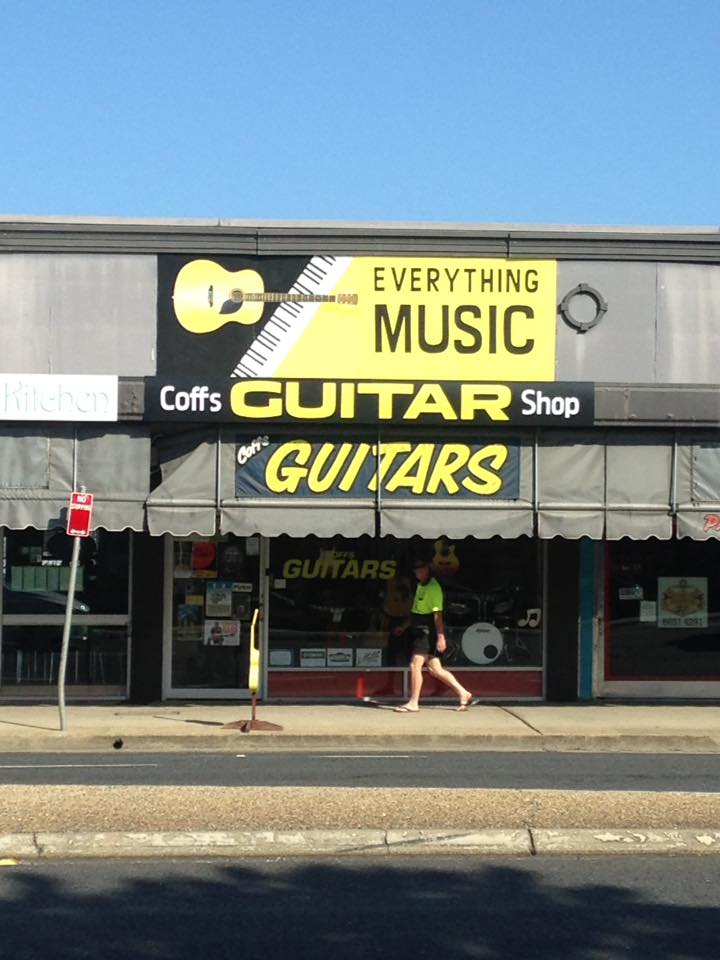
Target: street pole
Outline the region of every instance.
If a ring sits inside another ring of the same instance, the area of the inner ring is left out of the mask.
[[[58,675],[58,699],[60,726],[61,731],[66,730],[65,707],[65,681],[74,598],[80,545],[80,537],[75,536],[73,540],[73,545],[69,578],[66,608],[59,666]]]
[[[65,713],[65,679],[75,590],[81,537],[90,536],[92,510],[94,495],[86,492],[85,486],[81,484],[79,492],[73,492],[70,497],[66,533],[73,538],[73,545],[69,577],[65,617],[58,674],[58,701],[61,731],[66,730]]]

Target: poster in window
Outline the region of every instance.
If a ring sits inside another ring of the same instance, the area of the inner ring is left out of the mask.
[[[197,578],[208,579],[215,579],[217,576],[217,545],[209,541],[198,541],[192,543],[192,576]]]
[[[382,649],[378,648],[358,648],[356,651],[356,667],[380,667],[382,664]]]
[[[707,628],[708,624],[707,599],[708,589],[708,579],[704,577],[659,577],[658,582],[658,608],[657,623],[659,628]]]
[[[232,582],[216,581],[207,585],[205,607],[206,617],[212,617],[227,618],[232,616]]]
[[[317,668],[326,666],[326,650],[323,648],[300,648],[300,666],[304,668]]]
[[[177,625],[182,627],[195,626],[199,626],[203,620],[203,615],[202,607],[198,605],[189,603],[184,604],[182,603],[177,606]]]
[[[250,620],[252,612],[252,593],[240,588],[252,585],[233,583],[232,602],[232,616],[237,619],[244,620]]]
[[[206,620],[204,623],[204,644],[207,646],[239,646],[240,642],[240,625],[239,621],[233,620]]]
[[[327,667],[351,667],[353,664],[353,652],[352,648],[327,648]]]
[[[218,544],[218,559],[217,563],[219,576],[225,580],[239,580],[245,576],[245,552],[241,543],[233,540],[232,541],[222,542]]]

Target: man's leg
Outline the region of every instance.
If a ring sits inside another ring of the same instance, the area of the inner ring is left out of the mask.
[[[443,667],[438,657],[430,657],[427,664],[429,672],[434,676],[456,692],[460,699],[460,706],[466,706],[472,700],[472,696],[471,692],[464,688],[450,671]]]
[[[419,709],[419,700],[423,682],[422,669],[429,658],[423,654],[413,653],[410,663],[410,696],[407,702],[400,707],[395,709],[401,712],[417,712]]]

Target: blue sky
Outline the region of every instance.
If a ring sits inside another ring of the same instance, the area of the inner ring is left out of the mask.
[[[1,214],[148,217],[672,225],[720,224],[720,129],[719,116],[720,4],[715,0],[373,0],[350,4],[344,0],[202,0],[0,0],[0,210]]]

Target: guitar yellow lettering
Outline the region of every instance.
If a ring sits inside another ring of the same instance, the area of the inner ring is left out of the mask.
[[[419,389],[409,405],[405,414],[405,420],[415,420],[426,415],[440,415],[445,420],[457,420],[457,415],[442,387],[438,384],[424,384]]]
[[[507,411],[512,399],[512,392],[509,386],[500,384],[484,385],[469,383],[462,383],[460,387],[460,420],[465,421],[473,421],[476,412],[485,412],[491,421],[508,421],[509,417]]]
[[[252,419],[265,419],[283,416],[284,407],[283,394],[283,384],[277,381],[267,380],[256,380],[247,382],[241,381],[232,386],[230,393],[230,406],[235,416]],[[248,398],[256,397],[265,401],[257,404],[247,402]],[[272,399],[273,395],[279,399]]]
[[[439,452],[427,485],[427,493],[436,494],[441,484],[445,487],[448,494],[456,494],[460,488],[458,483],[455,479],[455,474],[464,468],[468,461],[470,450],[468,444],[449,443],[440,446]]]
[[[471,492],[486,496],[496,494],[502,488],[502,477],[494,471],[499,471],[507,460],[509,449],[502,444],[492,444],[484,447],[472,455],[468,463],[469,473],[479,482],[475,482],[470,476],[463,478],[462,486]],[[490,460],[489,468],[483,466],[483,461]]]
[[[307,441],[290,441],[277,446],[265,465],[265,482],[267,489],[273,493],[293,495],[299,493],[323,494],[333,490],[352,491],[370,454],[378,457],[377,469],[368,472],[362,481],[365,491],[375,493],[379,486],[389,494],[406,492],[412,496],[435,495],[443,485],[447,496],[458,495],[462,489],[480,496],[492,496],[502,489],[504,480],[501,472],[509,457],[509,448],[502,443],[489,444],[479,448],[460,443],[449,444],[389,442],[377,445],[327,442],[317,445]],[[323,558],[323,563],[334,564],[337,555],[332,552]]]
[[[411,443],[400,442],[396,443],[390,442],[386,442],[372,448],[374,453],[377,449],[378,461],[378,469],[376,474],[372,478],[369,484],[369,491],[376,492],[378,488],[378,480],[382,485],[395,459],[402,454],[408,454],[412,448]]]
[[[324,443],[320,447],[315,456],[308,472],[308,488],[315,493],[323,493],[333,488],[352,451],[353,445],[349,443],[343,443],[338,446],[332,443]],[[334,452],[334,459],[329,462]]]
[[[302,404],[301,395],[302,384],[298,381],[291,381],[287,383],[285,394],[285,411],[291,417],[299,419],[324,419],[332,416],[336,410],[337,402],[337,384],[330,382],[324,382],[321,386],[321,401],[319,406],[309,406]]]
[[[265,474],[266,484],[271,491],[277,493],[296,493],[302,480],[307,477],[308,470],[306,465],[312,454],[312,447],[310,443],[302,441],[287,442],[279,446],[268,459]],[[289,465],[284,461],[292,459],[299,465]]]
[[[401,488],[408,488],[414,494],[421,495],[425,489],[425,484],[430,468],[434,451],[436,445],[429,443],[420,443],[404,458],[386,482],[386,491],[391,494]]]

